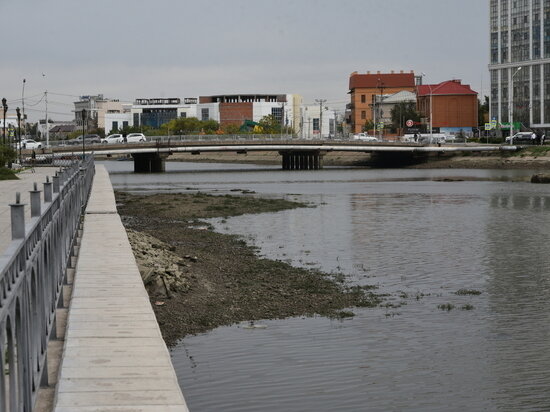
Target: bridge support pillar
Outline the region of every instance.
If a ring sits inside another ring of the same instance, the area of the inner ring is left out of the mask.
[[[161,155],[157,153],[136,153],[132,155],[134,161],[134,173],[156,173],[165,172],[165,161],[166,155]]]
[[[323,154],[317,150],[312,150],[308,151],[307,150],[303,151],[283,151],[279,152],[282,157],[282,170],[318,170],[322,168],[322,158]]]

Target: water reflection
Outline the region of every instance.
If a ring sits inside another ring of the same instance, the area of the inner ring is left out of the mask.
[[[487,245],[488,270],[487,275],[488,308],[487,327],[490,335],[487,341],[489,358],[489,371],[496,381],[499,389],[498,406],[504,410],[546,410],[550,405],[550,399],[542,394],[548,386],[548,371],[550,367],[550,332],[548,326],[550,318],[550,259],[548,237],[550,232],[549,205],[548,195],[500,194],[491,197],[491,207],[506,211],[506,219],[499,218],[499,213],[492,214],[487,221],[487,232],[494,236]]]

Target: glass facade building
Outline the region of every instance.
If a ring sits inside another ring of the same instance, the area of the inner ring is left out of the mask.
[[[550,129],[550,0],[489,0],[490,12],[490,63],[489,67],[491,84],[490,99],[490,117],[500,122],[508,122],[511,114],[514,122],[521,122],[524,126],[536,129]]]

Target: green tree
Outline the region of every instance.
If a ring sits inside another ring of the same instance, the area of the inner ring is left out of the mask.
[[[1,169],[7,164],[13,162],[16,158],[16,154],[15,150],[11,147],[7,145],[0,145],[0,169]]]
[[[484,127],[484,124],[489,121],[489,98],[488,96],[484,96],[484,103],[482,103],[478,98],[478,123],[479,127]]]
[[[241,126],[240,126],[236,124],[228,124],[224,126],[223,125],[223,130],[224,134],[240,134],[249,133],[245,130],[241,130]]]
[[[271,115],[267,115],[262,118],[258,123],[262,130],[262,133],[267,134],[277,134],[281,133],[281,123],[275,116]]]
[[[371,130],[374,130],[374,122],[371,120],[367,121],[366,120],[364,127],[363,125],[362,131],[367,133]]]
[[[209,134],[213,134],[217,132],[219,130],[220,126],[218,122],[214,120],[207,120],[201,122],[202,130],[204,133]]]
[[[405,127],[405,122],[408,120],[412,120],[415,122],[420,122],[420,114],[416,110],[416,104],[413,102],[401,102],[393,106],[390,113],[391,114],[392,128],[395,130]]]

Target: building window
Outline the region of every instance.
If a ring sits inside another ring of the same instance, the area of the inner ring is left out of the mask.
[[[318,118],[314,118],[313,121],[313,129],[314,133],[316,130],[317,132],[321,129],[319,129],[320,125],[320,119]]]
[[[271,109],[272,115],[277,121],[277,122],[282,123],[283,119],[283,108],[279,107],[274,107]]]
[[[129,124],[128,121],[123,121],[123,128],[128,128]]]
[[[180,118],[186,118],[187,117],[186,114],[187,116],[186,112],[181,112],[180,114]]]
[[[361,119],[366,119],[366,111],[361,111]]]
[[[139,127],[140,125],[140,113],[134,113],[133,116],[134,117],[134,121],[133,123],[135,127]]]
[[[118,121],[113,121],[112,124],[112,129],[114,130],[118,130]]]
[[[204,121],[208,121],[209,119],[209,109],[207,108],[202,108],[201,111],[201,120]]]
[[[361,95],[361,103],[366,103],[366,95]]]

